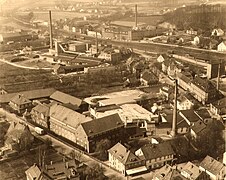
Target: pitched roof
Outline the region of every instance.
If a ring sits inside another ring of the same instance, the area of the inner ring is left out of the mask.
[[[223,98],[212,103],[211,104],[217,108],[219,108],[217,109],[226,108],[225,105],[226,107],[226,97]]]
[[[55,119],[62,122],[63,123],[67,124],[67,126],[70,126],[72,128],[77,128],[82,122],[86,122],[88,119],[83,115],[77,112],[65,107],[61,105],[56,104],[50,107],[50,119],[54,120]]]
[[[34,111],[44,114],[44,116],[49,116],[49,111],[50,107],[46,104],[39,104],[33,108]]]
[[[64,104],[70,104],[75,105],[79,107],[81,105],[82,101],[81,99],[75,97],[65,93],[59,91],[55,91],[50,97],[51,99],[55,100]]]
[[[168,155],[170,155],[175,154],[170,143],[170,142],[165,141],[167,142],[165,142],[158,144],[147,144],[142,147],[141,148],[141,149],[143,153],[144,158],[147,160],[154,159]]]
[[[196,121],[200,120],[200,117],[196,114],[194,110],[190,109],[188,110],[182,110],[178,113],[183,117],[185,117],[188,121],[192,122],[196,122]]]
[[[206,128],[206,125],[203,121],[199,120],[198,121],[194,123],[194,125],[190,128],[197,134]]]
[[[123,164],[125,165],[136,161],[140,161],[140,159],[124,146],[120,143],[118,143],[110,149],[107,151],[110,153]]]
[[[209,92],[213,90],[214,89],[216,89],[214,85],[208,80],[204,80],[199,77],[195,77],[197,78],[193,79],[192,83],[196,86],[200,88],[202,90],[206,92]]]
[[[98,134],[102,132],[104,132],[115,129],[116,128],[122,127],[124,126],[122,121],[119,115],[118,114],[115,114],[107,116],[97,119],[94,119],[94,120],[82,123],[81,126],[82,126],[84,130],[87,135],[88,136],[92,136]]]
[[[206,156],[200,164],[200,168],[201,167],[215,175],[219,174],[219,173],[224,167],[223,163],[220,162],[209,156]]]
[[[53,94],[56,90],[53,88],[48,88],[44,89],[39,89],[27,91],[24,91],[18,92],[23,95],[27,98],[31,100],[41,98],[48,97]],[[6,94],[0,95],[0,103],[6,103],[10,102],[11,99],[19,93],[8,93],[10,94]]]
[[[39,180],[44,179],[42,177],[42,173],[38,166],[35,164],[34,165],[30,167],[30,168],[25,171],[25,174],[28,176],[26,177],[30,177],[27,179],[32,179]]]
[[[29,103],[31,103],[31,101],[23,95],[21,94],[16,94],[10,101],[16,104],[21,105]]]
[[[181,172],[182,175],[183,173],[183,171],[189,174],[190,175],[190,179],[197,179],[200,175],[202,173],[199,169],[199,167],[194,164],[190,162],[188,162],[183,168]]]
[[[143,79],[147,81],[155,80],[159,80],[157,78],[153,73],[146,70],[142,73],[142,77],[141,75],[142,79]]]

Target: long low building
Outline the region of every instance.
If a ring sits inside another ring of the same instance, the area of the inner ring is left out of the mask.
[[[27,91],[23,91],[19,92],[19,94],[23,95],[25,97],[30,100],[33,100],[43,98],[47,98],[47,97],[49,98],[56,90],[53,88],[49,88],[45,89],[39,89]],[[12,98],[18,94],[18,93],[7,93],[9,94],[4,94],[0,95],[0,104],[7,103],[9,103]]]

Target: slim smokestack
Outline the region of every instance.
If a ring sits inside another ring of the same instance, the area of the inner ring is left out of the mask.
[[[53,47],[53,39],[52,26],[52,22],[51,11],[49,11],[49,29],[50,33],[49,31],[50,35],[50,49],[54,48]]]
[[[217,83],[217,90],[219,90],[220,82],[220,76],[221,66],[222,60],[218,65],[218,70]]]
[[[173,118],[172,126],[171,135],[172,137],[176,137],[175,136],[177,132],[177,126],[176,128],[177,124],[177,79],[175,79],[175,84],[174,99],[174,103]]]
[[[98,54],[98,40],[97,31],[96,34],[96,49],[97,47],[96,51]]]
[[[137,23],[138,25],[137,18],[137,3],[135,6],[135,26],[137,29]]]

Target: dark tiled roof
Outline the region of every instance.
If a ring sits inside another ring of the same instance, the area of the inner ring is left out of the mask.
[[[196,77],[192,82],[194,85],[198,87],[202,90],[206,92],[209,92],[213,90],[214,89],[216,89],[213,84],[209,81],[208,80],[204,80],[198,77]]]
[[[200,120],[196,122],[195,122],[193,126],[190,128],[197,134],[206,128],[206,124]]]
[[[55,100],[64,104],[70,104],[75,105],[79,107],[81,105],[82,101],[81,99],[75,97],[65,93],[58,91],[55,92],[49,97],[54,100]]]
[[[188,77],[185,75],[181,73],[177,73],[178,78],[187,83],[190,83],[192,80]]]
[[[141,149],[144,155],[144,158],[147,160],[154,159],[165,156],[175,154],[170,143],[171,142],[162,142],[164,143],[156,144],[150,144],[144,145]]]
[[[200,164],[201,167],[215,175],[219,174],[219,173],[224,167],[223,163],[220,162],[209,156],[206,156],[202,162]]]
[[[122,163],[125,165],[130,163],[140,161],[140,159],[124,146],[120,143],[118,143],[110,149],[108,150],[109,152],[110,153],[117,159]]]
[[[56,90],[53,88],[49,88],[45,89],[41,89],[26,91],[24,91],[18,92],[23,95],[27,98],[31,100],[41,98],[48,97],[52,95]],[[0,103],[8,103],[11,99],[12,98],[19,93],[8,93],[10,94],[6,94],[0,95]]]
[[[182,110],[181,109],[180,114],[185,116],[190,122],[195,122],[199,120],[200,120],[199,116],[196,114],[194,110],[190,109],[188,110]]]
[[[142,74],[142,79],[143,79],[149,82],[150,81],[155,80],[159,80],[157,78],[152,72],[144,71]]]
[[[112,115],[106,116],[101,118],[92,120],[81,124],[84,130],[88,137],[89,136],[90,136],[98,134],[102,132],[104,132],[118,128],[124,126],[122,121],[119,115],[118,114],[114,114]]]
[[[226,108],[226,97],[224,98],[219,100],[212,103],[212,105],[219,109],[224,108]]]

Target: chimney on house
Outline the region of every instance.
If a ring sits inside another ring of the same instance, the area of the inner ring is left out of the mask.
[[[173,117],[172,128],[171,133],[170,133],[172,137],[176,137],[175,136],[177,132],[177,126],[176,128],[177,122],[177,91],[178,87],[177,89],[178,84],[177,83],[177,79],[175,79],[175,84],[174,99],[174,104]]]
[[[135,28],[137,28],[137,23],[138,25],[137,20],[137,3],[135,6]]]
[[[49,29],[50,33],[49,31],[50,35],[50,49],[54,48],[53,47],[53,39],[52,26],[52,22],[51,11],[49,11]]]

